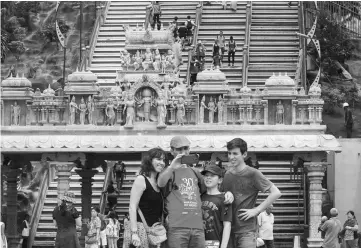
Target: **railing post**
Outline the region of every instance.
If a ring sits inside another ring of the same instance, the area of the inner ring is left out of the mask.
[[[302,85],[307,92],[307,68],[306,64],[307,58],[307,52],[306,39],[300,36],[299,38],[300,46],[300,50],[302,50],[304,52],[300,55],[302,56],[302,60],[300,57],[301,62],[299,66],[300,66],[300,71],[301,85],[301,87]],[[299,10],[298,8],[299,16],[299,30],[301,34],[305,34],[305,23],[304,14],[304,4],[301,0],[301,2],[299,2]]]
[[[252,3],[250,0],[248,3],[247,1],[246,12],[246,22],[245,37],[243,50],[243,54],[242,73],[242,87],[247,86],[248,73],[249,59],[249,52],[250,34],[250,30],[252,22],[252,11],[251,6],[252,8]]]

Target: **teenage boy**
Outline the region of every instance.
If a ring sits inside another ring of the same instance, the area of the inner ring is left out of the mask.
[[[200,196],[205,190],[204,181],[199,171],[195,170],[187,165],[181,163],[181,158],[185,155],[189,155],[190,151],[190,141],[184,136],[176,136],[171,139],[170,145],[172,154],[174,158],[170,165],[164,170],[160,174],[157,182],[159,187],[165,189],[165,209],[168,214],[167,218],[168,222],[168,244],[169,248],[204,248],[205,242],[201,204],[201,200]],[[225,195],[226,204],[233,202],[233,194],[228,191]]]
[[[236,248],[256,248],[257,216],[280,197],[281,194],[277,187],[258,170],[250,167],[246,165],[244,160],[247,156],[247,143],[243,140],[239,138],[236,138],[227,143],[229,166],[224,178],[223,186],[225,191],[231,191],[235,198],[232,206],[233,212],[232,230],[234,234],[234,243]],[[270,191],[269,195],[260,205],[255,208],[255,205],[259,191],[263,192]]]
[[[220,241],[220,248],[227,248],[231,230],[232,214],[232,209],[231,205],[224,204],[224,194],[219,191],[219,186],[221,185],[223,177],[222,169],[216,165],[213,164],[206,167],[201,173],[204,177],[204,180],[207,191],[206,193],[202,194],[201,198],[202,202],[203,220],[205,232],[205,241]]]

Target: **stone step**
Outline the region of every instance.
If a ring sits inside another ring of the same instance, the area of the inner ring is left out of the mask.
[[[298,57],[299,53],[297,52],[267,52],[263,51],[261,52],[250,52],[249,54],[250,56],[261,57],[273,56],[274,57]]]
[[[297,41],[253,41],[251,40],[250,46],[271,46],[269,47],[278,46],[278,47],[293,46],[298,47],[299,42]]]
[[[252,22],[255,20],[272,20],[277,19],[275,20],[292,21],[297,20],[298,22],[298,13],[292,14],[286,13],[288,14],[282,13],[278,13],[278,12],[274,14],[265,14],[267,13],[258,14],[258,12],[257,11],[253,11],[252,14]]]
[[[291,41],[298,42],[299,40],[299,39],[295,34],[293,35],[288,34],[290,35],[286,35],[282,36],[280,35],[274,36],[252,35],[250,39],[250,42],[265,41],[274,42]]]
[[[264,56],[262,57],[250,57],[249,60],[250,63],[256,63],[258,62],[263,63],[267,63],[271,62],[278,63],[293,62],[297,63],[298,61],[298,57],[274,57],[272,56],[268,57]]]

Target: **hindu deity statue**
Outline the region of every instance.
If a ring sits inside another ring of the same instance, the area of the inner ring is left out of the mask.
[[[93,99],[91,95],[89,95],[87,104],[88,114],[88,121],[90,125],[94,124],[93,121],[93,116],[95,109],[95,105]]]
[[[126,110],[126,122],[125,126],[128,127],[133,127],[135,119],[135,103],[134,96],[130,94],[128,94],[127,99],[125,102],[125,106],[123,112],[124,114]]]
[[[155,52],[153,66],[155,71],[160,71],[161,67],[161,57],[160,53],[158,49],[157,48]]]
[[[209,116],[209,123],[211,123],[211,125],[214,121],[214,114],[217,108],[214,102],[212,97],[210,97],[210,100],[208,104]]]
[[[70,125],[74,125],[75,124],[75,120],[76,114],[78,107],[75,101],[75,96],[73,96],[70,103],[69,104],[70,121]]]
[[[123,61],[124,59],[124,64],[126,67],[128,71],[129,66],[131,62],[130,52],[129,54],[127,50],[124,50]]]
[[[121,89],[120,83],[117,79],[115,82],[116,85],[112,87],[110,91],[112,97],[113,96],[118,97],[122,97],[122,87]]]
[[[134,62],[133,64],[135,69],[135,71],[139,69],[139,68],[142,64],[142,57],[138,49],[137,51],[133,58]]]
[[[165,125],[165,121],[167,113],[167,109],[166,108],[167,102],[162,93],[160,93],[157,100],[156,101],[157,111],[158,127],[164,127]]]
[[[165,55],[161,55],[161,73],[164,74],[165,74],[167,63]]]
[[[161,86],[162,86],[163,90],[163,95],[166,100],[169,100],[171,96],[171,92],[170,87],[171,83],[169,82],[170,81],[165,79]]]
[[[284,108],[281,101],[280,100],[277,104],[276,111],[276,124],[284,124]]]
[[[83,125],[85,124],[85,117],[87,110],[87,106],[84,100],[84,98],[81,98],[81,101],[79,105],[79,108],[78,108],[80,112],[79,116],[80,124]]]
[[[168,52],[166,58],[165,57],[166,63],[166,67],[169,67],[173,70],[175,68],[174,55],[172,51],[173,50],[168,50]]]
[[[150,48],[146,48],[146,51],[144,55],[143,54],[144,60],[142,63],[143,70],[145,71],[149,69],[149,64],[152,64],[153,60],[153,54],[151,52]]]
[[[21,109],[19,105],[17,104],[17,100],[16,102],[15,100],[14,105],[11,105],[12,113],[12,125],[14,125],[18,126],[20,123],[20,117]]]
[[[178,101],[175,107],[176,107],[177,111],[176,113],[176,117],[178,125],[184,125],[185,108],[184,100],[181,96],[178,100]]]
[[[105,113],[107,118],[106,120],[106,124],[107,126],[111,126],[114,125],[115,115],[114,107],[115,109],[115,107],[112,99],[110,97],[107,101],[107,104],[105,109]]]
[[[149,122],[150,120],[150,113],[153,100],[152,97],[152,93],[150,89],[148,88],[144,88],[141,95],[142,97],[142,99],[137,101],[139,107],[143,105],[144,120],[145,122]]]
[[[172,94],[172,95],[177,96],[179,96],[186,97],[187,89],[185,84],[184,83],[183,79],[180,78],[178,82],[175,87],[171,90]]]
[[[205,96],[203,96],[201,100],[199,114],[199,123],[202,124],[204,123],[204,115],[205,109],[208,109],[206,105],[205,104]]]
[[[218,114],[218,123],[221,124],[224,122],[224,102],[222,96],[219,96],[219,100],[217,104]]]

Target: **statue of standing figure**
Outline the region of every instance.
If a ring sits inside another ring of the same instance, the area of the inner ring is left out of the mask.
[[[147,88],[142,91],[142,100],[138,101],[140,100],[137,101],[139,107],[143,105],[144,119],[145,122],[149,122],[150,120],[150,113],[153,99],[152,98],[152,92],[148,89]]]
[[[284,124],[284,108],[281,101],[280,100],[277,104],[276,111],[276,123],[279,124]]]
[[[106,124],[107,126],[111,126],[114,125],[115,115],[114,106],[113,102],[111,98],[110,97],[107,101],[107,104],[105,109],[106,117],[107,117]]]
[[[75,120],[76,114],[78,107],[75,101],[75,96],[73,96],[70,103],[69,104],[69,105],[70,121],[69,119],[70,123],[70,125],[74,125],[75,124]]]
[[[125,127],[133,127],[135,118],[135,103],[134,96],[130,94],[127,95],[127,99],[125,102],[125,106],[123,112],[124,114],[126,110],[126,122]]]
[[[222,96],[219,96],[219,100],[217,104],[218,114],[218,122],[219,124],[223,124],[224,122],[224,102]]]
[[[162,93],[160,93],[158,99],[156,100],[158,123],[157,127],[164,127],[166,126],[165,121],[167,113],[166,105],[167,103]]]
[[[158,49],[157,48],[155,52],[153,66],[155,71],[160,71],[161,69],[161,57],[160,53]]]
[[[16,102],[15,100],[14,105],[11,105],[12,113],[11,124],[16,126],[20,125],[20,117],[21,109],[19,105],[17,104],[17,100]]]
[[[210,97],[210,100],[208,104],[209,116],[209,123],[211,123],[211,125],[214,121],[214,114],[217,108],[214,102],[212,97]]]
[[[178,100],[178,101],[175,107],[176,107],[177,111],[176,113],[177,123],[180,127],[181,124],[183,127],[184,123],[185,109],[184,100],[181,96]]]
[[[80,114],[79,116],[80,124],[83,125],[85,124],[85,117],[87,110],[87,106],[85,102],[83,96],[81,99],[81,104],[80,102],[79,107]]]
[[[205,109],[208,109],[205,103],[205,96],[203,96],[201,100],[200,106],[199,119],[200,124],[203,124],[204,122],[204,115]]]
[[[146,48],[146,51],[144,55],[144,61],[142,62],[142,66],[144,71],[148,70],[149,66],[149,64],[152,64],[153,58],[153,54],[151,52],[150,48]]]
[[[89,95],[87,104],[88,114],[88,121],[90,125],[91,125],[95,124],[93,122],[93,116],[95,109],[95,105],[93,99],[91,95]]]

